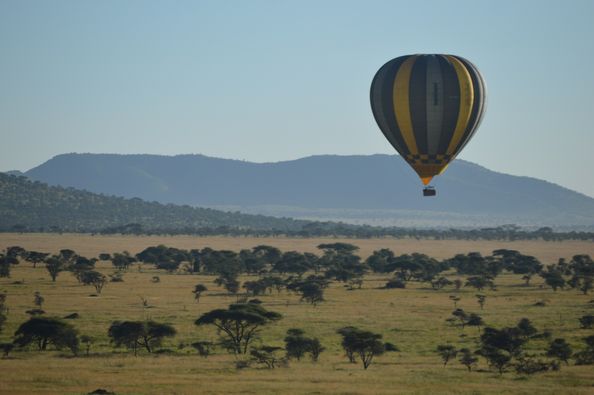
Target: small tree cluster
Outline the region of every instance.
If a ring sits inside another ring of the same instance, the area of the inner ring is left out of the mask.
[[[269,369],[273,369],[281,364],[286,363],[286,357],[281,356],[280,353],[283,349],[282,347],[270,346],[261,346],[250,350],[250,354],[254,362],[265,365]]]
[[[312,338],[306,337],[304,331],[300,329],[289,329],[284,340],[287,358],[291,359],[293,358],[300,360],[305,354],[309,354],[313,362],[317,362],[320,355],[325,349],[317,338]]]
[[[576,353],[574,356],[577,365],[594,365],[594,335],[585,338],[584,341],[586,345],[585,349]]]
[[[382,335],[374,333],[369,331],[361,330],[355,327],[345,327],[338,330],[338,333],[342,336],[342,340],[341,344],[345,352],[347,357],[351,363],[355,363],[358,356],[365,370],[369,367],[375,357],[382,354],[387,351],[393,351],[398,350],[391,344],[382,342]]]
[[[113,343],[117,346],[124,346],[132,350],[136,356],[139,347],[144,347],[149,353],[153,352],[155,348],[161,345],[162,340],[166,337],[171,337],[175,336],[176,332],[175,328],[170,325],[151,321],[114,321],[111,325],[108,331],[108,335]]]

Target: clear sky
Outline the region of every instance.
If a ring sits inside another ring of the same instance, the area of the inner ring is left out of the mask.
[[[0,0],[0,170],[28,170],[55,155],[68,152],[178,154],[195,153],[260,162],[287,160],[315,154],[365,154],[394,152],[375,124],[369,105],[369,87],[376,70],[389,59],[411,53],[453,53],[470,59],[482,71],[488,86],[488,108],[481,128],[459,157],[497,171],[542,178],[594,196],[594,1],[561,0],[557,1],[370,1],[275,1],[56,1]]]

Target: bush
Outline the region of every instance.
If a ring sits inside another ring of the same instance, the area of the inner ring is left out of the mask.
[[[549,362],[528,358],[520,358],[514,366],[516,373],[521,374],[533,374],[541,372],[545,372],[549,370],[559,370],[557,361]]]
[[[198,341],[200,342],[195,342],[190,345],[195,349],[196,349],[200,356],[207,358],[210,354],[211,352],[212,342],[206,341]]]
[[[250,355],[251,355],[254,362],[265,365],[269,369],[273,369],[280,365],[286,365],[286,358],[279,356],[281,355],[276,354],[284,348],[279,347],[269,346],[261,346],[250,351]]]
[[[116,272],[116,273],[109,275],[110,279],[110,282],[124,282],[123,275],[123,273],[121,272]]]
[[[406,287],[406,283],[403,281],[399,279],[392,279],[387,282],[385,286],[386,289],[403,289]]]
[[[593,328],[594,324],[594,316],[592,315],[583,315],[579,320],[580,324],[582,329],[589,329]]]
[[[574,357],[576,361],[576,365],[590,365],[594,364],[594,335],[585,338],[584,341],[586,344],[586,349],[574,354]]]
[[[171,325],[159,323],[154,321],[148,321],[144,322],[140,321],[114,321],[108,331],[108,335],[116,346],[125,346],[134,351],[134,355],[137,355],[138,347],[144,347],[150,353],[154,351],[154,348],[160,346],[162,340],[166,337],[175,337],[176,331]]]
[[[0,351],[2,351],[4,359],[8,357],[10,352],[14,349],[14,344],[12,343],[0,343]]]
[[[238,360],[235,362],[235,366],[237,370],[248,368],[250,364],[250,361],[244,360]]]

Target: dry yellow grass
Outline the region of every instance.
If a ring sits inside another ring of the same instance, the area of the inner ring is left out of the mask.
[[[200,314],[236,301],[212,283],[213,277],[163,274],[145,265],[140,272],[136,265],[125,274],[123,283],[108,283],[100,297],[92,297],[93,289],[79,285],[71,274],[63,272],[53,284],[44,268],[23,264],[14,267],[11,279],[0,279],[0,290],[8,291],[9,319],[0,341],[7,341],[18,325],[28,318],[24,311],[33,307],[33,293],[38,290],[46,298],[44,308],[50,316],[60,316],[78,311],[80,319],[71,321],[80,332],[97,338],[89,357],[72,358],[61,352],[16,352],[8,359],[0,359],[0,394],[83,394],[98,388],[107,388],[119,394],[195,394],[242,393],[265,394],[327,394],[461,393],[591,394],[594,388],[594,369],[590,366],[563,366],[561,371],[525,377],[508,372],[502,377],[488,370],[484,361],[480,361],[480,371],[469,373],[456,361],[444,369],[434,350],[437,344],[446,343],[472,347],[478,336],[476,328],[458,329],[444,323],[452,311],[451,290],[433,291],[422,285],[399,290],[378,289],[386,282],[382,276],[367,276],[362,290],[348,291],[336,283],[327,290],[325,302],[316,307],[299,303],[297,296],[284,293],[259,297],[266,308],[283,313],[284,319],[263,330],[262,342],[280,346],[287,328],[298,327],[319,338],[327,348],[316,365],[308,361],[292,362],[288,368],[269,370],[258,368],[235,370],[234,357],[219,351],[207,359],[199,357],[191,347],[177,347],[198,340],[217,339],[216,332],[209,328],[198,328],[192,323]],[[384,239],[364,240],[263,238],[130,237],[77,235],[30,235],[0,234],[0,249],[15,244],[34,250],[55,252],[62,248],[71,248],[86,256],[125,250],[135,253],[150,245],[162,244],[183,248],[241,249],[261,244],[273,245],[282,249],[317,252],[315,246],[327,241],[346,241],[358,245],[362,256],[366,256],[375,249],[389,247],[397,253],[422,252],[438,258],[445,258],[461,252],[478,251],[487,253],[497,248],[512,248],[550,262],[579,253],[594,254],[594,243],[420,241]],[[513,325],[522,317],[530,318],[539,329],[551,329],[555,337],[564,337],[576,348],[580,347],[580,339],[594,332],[580,329],[576,318],[592,310],[591,297],[572,291],[555,292],[538,287],[541,279],[535,279],[535,286],[522,288],[520,276],[504,275],[497,278],[498,291],[489,291],[485,311],[480,311],[472,289],[461,289],[459,306],[468,311],[480,313],[488,324],[494,326]],[[150,355],[143,353],[136,358],[124,350],[113,351],[106,334],[109,324],[116,319],[142,319],[148,317],[175,325],[179,335],[163,345],[176,353],[172,355]],[[360,365],[348,364],[341,351],[336,329],[346,325],[353,325],[382,333],[385,339],[398,345],[402,352],[383,355],[365,372]],[[210,288],[198,304],[194,302],[191,290],[199,281]],[[541,352],[546,343],[535,341],[529,346],[532,352]],[[107,274],[113,272],[109,264],[101,263],[98,269]],[[144,309],[139,296],[146,298],[152,307]],[[547,307],[533,306],[539,300],[547,301]],[[149,281],[155,275],[161,276],[159,284]],[[24,280],[24,284],[13,284],[17,280]]]

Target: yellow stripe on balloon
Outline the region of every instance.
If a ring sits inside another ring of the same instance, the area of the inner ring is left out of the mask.
[[[404,141],[408,148],[410,154],[418,154],[418,150],[411,120],[409,96],[410,80],[412,69],[418,55],[414,55],[404,61],[398,70],[393,87],[393,101],[395,114],[397,123]]]
[[[461,62],[453,56],[449,55],[446,55],[454,67],[456,73],[458,78],[460,91],[460,98],[459,113],[454,133],[446,151],[450,155],[455,155],[454,151],[458,146],[463,136],[469,120],[474,100],[474,93],[471,76],[467,70]]]

